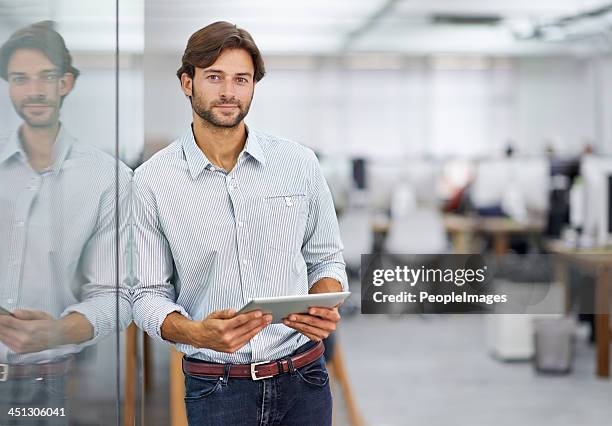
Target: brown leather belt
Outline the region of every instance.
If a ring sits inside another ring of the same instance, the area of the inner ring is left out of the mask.
[[[0,382],[4,382],[8,380],[30,378],[44,378],[61,376],[67,374],[70,369],[72,357],[62,359],[61,361],[38,364],[0,364]]]
[[[307,365],[319,359],[324,352],[324,346],[322,342],[319,342],[309,350],[297,355],[275,361],[266,361],[247,364],[231,364],[229,368],[229,377],[242,378],[250,378],[253,380],[259,380],[272,377],[277,375],[291,371],[291,365],[295,368],[299,368]],[[226,365],[224,364],[193,361],[183,358],[183,372],[193,375],[200,376],[224,376]]]

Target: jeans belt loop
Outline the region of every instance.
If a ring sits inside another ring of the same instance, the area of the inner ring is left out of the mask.
[[[221,379],[222,381],[226,386],[229,382],[229,378],[230,374],[231,364],[226,364],[224,367],[224,374],[222,378]]]
[[[0,363],[0,382],[6,382],[8,378],[9,374],[9,365],[4,363]]]

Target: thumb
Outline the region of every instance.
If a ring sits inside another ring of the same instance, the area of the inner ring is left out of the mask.
[[[208,318],[206,319],[230,319],[234,317],[236,313],[235,310],[231,309],[224,309],[226,310],[222,310],[214,311],[206,317]]]
[[[31,310],[20,309],[12,312],[12,315],[16,318],[22,320],[36,320],[53,319],[50,315],[44,312]]]

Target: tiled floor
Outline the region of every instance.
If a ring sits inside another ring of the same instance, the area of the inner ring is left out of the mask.
[[[542,376],[535,373],[530,363],[504,363],[495,360],[487,354],[485,342],[485,317],[476,315],[452,316],[406,316],[393,319],[386,316],[357,316],[345,320],[339,333],[356,398],[366,423],[375,426],[394,425],[471,425],[563,426],[568,425],[597,426],[612,424],[612,380],[597,379],[594,374],[594,351],[585,341],[578,341],[573,372],[566,376]]]
[[[339,336],[357,403],[367,425],[378,426],[392,425],[461,426],[603,426],[612,424],[612,380],[597,379],[594,374],[594,351],[585,341],[578,341],[573,373],[566,376],[555,377],[537,375],[529,363],[504,363],[495,360],[487,354],[485,342],[485,318],[477,315],[451,316],[405,316],[399,317],[354,315],[343,320]],[[147,399],[146,425],[168,425],[166,374],[157,374],[154,391]],[[341,397],[337,401],[336,426],[347,424]],[[156,351],[156,364],[159,371],[163,371],[167,350],[165,346]]]

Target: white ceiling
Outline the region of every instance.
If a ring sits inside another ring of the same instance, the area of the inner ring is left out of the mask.
[[[120,30],[122,51],[142,52],[143,44],[149,52],[181,52],[190,34],[211,22],[224,19],[249,30],[265,54],[317,54],[330,55],[342,53],[387,52],[412,54],[467,53],[513,55],[564,54],[587,51],[595,45],[592,40],[570,43],[558,43],[516,39],[513,31],[594,9],[612,3],[604,0],[312,0],[300,2],[290,0],[145,0],[120,0]],[[115,0],[84,1],[80,0],[0,0],[0,22],[5,29],[0,36],[22,25],[40,19],[55,19],[60,23],[59,28],[72,49],[84,51],[114,51]],[[430,14],[499,15],[502,19],[498,25],[433,25],[429,19]]]

